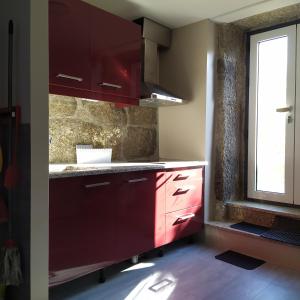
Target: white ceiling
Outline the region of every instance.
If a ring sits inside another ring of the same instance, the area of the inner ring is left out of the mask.
[[[167,26],[172,28],[176,28],[193,23],[206,19],[211,19],[220,22],[232,22],[247,17],[297,3],[300,3],[300,0],[214,0],[84,0],[84,1],[127,19],[132,20],[141,17],[147,17]]]

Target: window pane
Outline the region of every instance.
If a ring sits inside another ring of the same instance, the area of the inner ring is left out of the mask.
[[[286,114],[276,112],[277,108],[286,107],[287,80],[288,37],[281,37],[274,39],[265,41],[258,43],[258,66],[257,119],[257,128],[256,132],[257,136],[257,162],[256,171],[257,179],[256,186],[257,190],[269,192],[281,193],[285,193],[285,158],[286,124]]]

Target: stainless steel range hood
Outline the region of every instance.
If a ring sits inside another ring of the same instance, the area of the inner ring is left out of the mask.
[[[160,106],[166,106],[184,104],[184,100],[182,98],[175,95],[160,86],[159,81],[159,51],[160,47],[169,48],[171,41],[171,30],[153,21],[146,18],[142,18],[134,21],[142,26],[143,45],[144,49],[143,66],[143,70],[142,68],[143,75],[141,87],[141,94],[140,105],[143,106],[155,107]]]

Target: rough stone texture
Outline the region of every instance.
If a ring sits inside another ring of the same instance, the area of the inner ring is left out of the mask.
[[[220,201],[217,201],[215,207],[214,216],[214,220],[217,221],[222,221],[227,220],[227,207],[224,202]]]
[[[243,19],[235,22],[234,24],[241,27],[245,30],[254,30],[284,23],[300,19],[300,3],[293,5],[285,7],[269,12],[264,13]]]
[[[300,3],[237,21],[231,24],[218,24],[218,31],[217,75],[216,80],[216,108],[215,117],[216,121],[214,138],[215,150],[215,189],[217,202],[215,209],[215,219],[222,220],[228,217],[239,220],[245,220],[257,224],[268,226],[272,221],[273,215],[250,210],[233,208],[228,209],[222,204],[228,200],[235,200],[246,199],[244,184],[247,159],[245,154],[246,140],[245,124],[246,116],[245,108],[246,104],[246,63],[245,59],[246,45],[246,32],[279,24],[300,19]]]
[[[218,25],[218,40],[217,75],[216,100],[216,108],[215,147],[216,162],[215,167],[215,187],[216,199],[221,201],[243,199],[244,195],[243,189],[244,181],[244,146],[245,142],[244,135],[245,105],[245,71],[246,67],[245,60],[245,37],[244,33],[241,29],[234,25]]]
[[[115,105],[111,103],[100,102],[82,101],[78,98],[77,100],[79,104],[79,108],[77,112],[79,114],[86,112],[87,116],[89,116],[90,122],[95,123],[101,124],[114,125],[125,126],[127,122],[127,117],[125,109],[121,109],[115,108]]]
[[[76,144],[91,144],[96,148],[112,148],[112,161],[124,161],[129,159],[133,161],[146,160],[158,160],[157,125],[157,110],[150,108],[131,107],[125,108],[115,108],[114,104],[105,102],[92,102],[77,98],[54,95],[50,95],[49,100],[49,132],[51,139],[51,143],[49,147],[49,159],[50,163],[76,163]],[[131,124],[135,126],[129,126],[129,119]]]
[[[49,98],[49,115],[52,116],[61,117],[59,118],[71,117],[73,116],[77,108],[77,103],[75,99],[76,98],[70,97],[60,96],[54,95],[50,95]]]
[[[254,211],[250,209],[239,207],[235,207],[229,206],[231,207],[227,207],[227,215],[230,220],[233,220],[238,222],[240,221],[244,221],[249,223],[267,227],[270,228],[273,224],[275,219],[275,215],[273,214],[264,212]]]
[[[127,134],[124,140],[123,147],[123,153],[126,160],[135,160],[137,157],[143,160],[147,158],[151,160],[155,159],[157,156],[156,150],[157,148],[155,142],[157,139],[157,134],[156,130],[152,129],[137,127],[127,127]]]
[[[128,121],[130,125],[139,125],[152,126],[157,124],[157,109],[153,108],[139,107],[133,107],[133,106],[128,108],[128,115],[129,121]]]

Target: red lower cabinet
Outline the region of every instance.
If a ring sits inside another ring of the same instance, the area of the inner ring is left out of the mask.
[[[115,222],[115,193],[117,189],[117,183],[114,177],[104,176],[94,176],[90,177],[82,177],[50,180],[50,222],[49,277],[50,286],[59,284],[112,264],[115,260],[115,245],[116,241]]]
[[[128,173],[124,176],[120,191],[120,196],[117,205],[117,242],[118,256],[119,260],[123,260],[152,249],[163,244],[165,240],[165,220],[164,216],[165,212],[165,195],[164,186],[160,185],[163,181],[164,173],[156,174],[152,172],[146,173],[138,172]]]
[[[201,206],[194,207],[166,214],[166,243],[169,243],[178,239],[200,232],[203,227],[203,207]]]
[[[183,209],[195,206],[202,206],[202,192],[203,186],[202,181],[202,177],[198,178],[184,183],[167,183],[166,188],[166,211],[167,213],[182,209]]]
[[[203,189],[204,168],[199,168],[195,169],[186,169],[166,172],[166,243],[169,243],[178,239],[197,233],[203,228],[204,220],[204,208],[203,203],[204,187]]]
[[[199,232],[203,226],[203,169],[176,172],[157,172],[153,171],[145,172],[138,172],[53,179],[50,180],[50,214],[49,235],[50,239],[49,260],[49,285],[53,286],[63,283],[150,250],[186,236]]]

